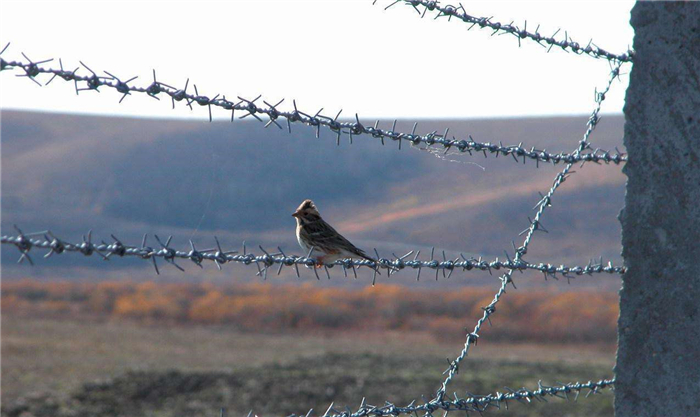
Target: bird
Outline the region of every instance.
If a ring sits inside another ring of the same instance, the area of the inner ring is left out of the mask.
[[[307,253],[312,250],[321,255],[316,257],[317,261],[316,267],[319,268],[326,264],[342,259],[362,259],[371,261],[376,264],[376,260],[368,257],[364,251],[358,248],[336,231],[333,227],[323,220],[316,206],[312,200],[306,199],[299,206],[292,216],[296,218],[296,234],[298,242],[302,249]]]

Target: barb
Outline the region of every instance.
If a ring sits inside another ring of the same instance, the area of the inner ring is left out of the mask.
[[[482,29],[488,29],[493,31],[492,35],[499,34],[509,34],[517,37],[519,46],[522,39],[529,39],[544,47],[548,52],[555,46],[560,48],[566,52],[571,52],[578,55],[587,55],[599,59],[604,59],[615,62],[633,62],[634,51],[630,50],[622,54],[615,54],[597,46],[592,39],[584,46],[580,43],[575,41],[568,36],[568,32],[564,31],[564,39],[556,39],[557,34],[561,33],[561,29],[557,30],[552,36],[547,36],[539,34],[539,24],[533,33],[528,31],[526,20],[523,29],[512,23],[506,24],[493,21],[491,17],[477,17],[469,15],[461,2],[459,6],[449,5],[441,5],[439,1],[429,0],[395,0],[385,10],[390,8],[396,4],[401,3],[413,7],[422,18],[429,11],[437,11],[435,18],[448,17],[448,21],[455,18],[471,25],[468,30],[477,26]],[[422,13],[418,6],[423,7]]]
[[[139,246],[128,245],[112,235],[113,242],[92,243],[92,232],[84,236],[82,243],[71,243],[57,237],[49,231],[25,234],[18,229],[18,235],[5,235],[0,238],[1,244],[14,245],[20,252],[20,262],[26,259],[33,262],[29,256],[31,249],[48,249],[46,257],[68,253],[78,253],[87,256],[97,253],[107,260],[113,257],[136,257],[152,262],[157,273],[160,273],[155,259],[161,259],[182,271],[185,270],[174,261],[179,259],[191,261],[200,268],[204,261],[214,262],[220,269],[222,264],[231,262],[247,265],[255,264],[259,267],[258,274],[266,275],[267,268],[276,265],[278,275],[284,267],[293,267],[299,276],[298,266],[317,267],[341,267],[346,275],[348,270],[355,271],[355,267],[363,267],[386,270],[392,274],[408,268],[420,271],[425,268],[449,274],[447,278],[456,270],[468,271],[477,270],[490,272],[503,269],[523,271],[530,270],[538,271],[549,277],[557,279],[557,275],[570,279],[576,276],[599,274],[622,274],[626,272],[626,268],[608,263],[590,261],[586,266],[558,266],[548,263],[529,263],[522,260],[498,260],[487,261],[480,258],[467,258],[463,255],[453,260],[447,260],[443,252],[443,261],[437,261],[432,255],[430,260],[419,260],[417,251],[413,259],[406,260],[414,251],[409,252],[405,255],[388,258],[377,257],[377,261],[347,259],[328,264],[320,264],[310,253],[305,256],[287,255],[279,246],[277,252],[271,254],[260,247],[262,254],[255,254],[244,250],[243,255],[235,251],[224,251],[217,237],[213,237],[216,245],[214,249],[197,250],[192,240],[188,251],[177,250],[171,247],[172,235],[165,242],[155,234],[159,249],[147,245],[147,234]]]
[[[505,292],[508,284],[515,286],[512,279],[513,270],[511,269],[500,277],[501,284],[490,304],[482,308],[484,312],[482,317],[478,320],[472,332],[468,334],[463,349],[455,360],[451,362],[449,367],[445,372],[447,376],[436,394],[434,401],[439,402],[443,400],[448,385],[458,371],[460,362],[467,356],[471,344],[476,344],[479,336],[479,332],[484,322],[490,320],[490,316],[496,311],[495,307]],[[574,164],[568,163],[563,170],[556,175],[552,186],[536,205],[537,210],[534,219],[530,219],[529,227],[524,230],[526,234],[522,245],[517,249],[513,243],[515,253],[513,262],[520,262],[525,254],[535,232],[541,229],[541,218],[546,208],[552,206],[552,196],[559,187],[573,171],[570,171]],[[599,122],[599,113],[603,102],[614,81],[619,77],[623,62],[619,62],[611,71],[607,85],[602,92],[596,92],[595,99],[596,105],[587,123],[587,129],[573,154],[577,154],[589,147],[589,138]]]
[[[583,391],[586,397],[592,394],[601,393],[605,388],[614,389],[615,379],[603,379],[596,382],[559,384],[555,386],[546,386],[540,381],[537,389],[531,390],[524,388],[516,390],[506,387],[504,393],[498,392],[491,394],[479,396],[470,395],[464,398],[455,398],[437,402],[433,402],[417,405],[415,401],[403,407],[387,402],[381,406],[375,406],[365,403],[364,398],[357,411],[337,411],[332,403],[322,417],[385,417],[411,414],[416,415],[420,413],[428,417],[432,417],[436,411],[442,411],[446,414],[452,411],[471,412],[481,413],[491,409],[509,408],[509,401],[516,401],[526,404],[530,403],[534,400],[539,401],[546,401],[546,397],[554,397],[569,400],[570,393],[576,401]],[[296,417],[309,416],[311,411],[301,414],[293,414],[288,417]]]
[[[610,151],[599,149],[591,149],[587,152],[567,153],[553,153],[533,147],[526,147],[521,143],[517,145],[503,145],[502,143],[478,142],[470,136],[466,139],[458,139],[454,136],[449,136],[449,128],[442,133],[435,131],[422,135],[416,133],[417,122],[410,133],[397,131],[395,119],[391,129],[380,129],[378,120],[372,125],[365,126],[360,120],[359,116],[355,114],[355,121],[338,121],[339,113],[334,117],[322,115],[322,109],[314,113],[301,112],[293,101],[293,110],[284,111],[277,108],[282,104],[282,100],[273,105],[264,100],[260,100],[261,96],[251,100],[239,97],[237,102],[227,100],[225,95],[216,94],[213,98],[200,94],[194,85],[195,94],[187,93],[189,79],[183,89],[177,89],[157,80],[153,70],[153,82],[147,86],[136,86],[128,84],[138,77],[122,81],[117,76],[105,71],[108,76],[100,76],[81,61],[82,66],[88,71],[89,75],[78,74],[79,67],[71,71],[64,70],[60,59],[60,69],[41,67],[40,62],[6,61],[0,58],[0,71],[18,68],[24,71],[23,77],[28,77],[33,81],[38,83],[35,78],[41,74],[48,74],[52,76],[47,84],[57,77],[75,84],[76,93],[83,91],[100,91],[99,87],[112,88],[121,94],[120,102],[133,93],[142,93],[159,100],[159,95],[164,94],[170,97],[174,108],[176,101],[184,101],[191,109],[193,104],[208,107],[210,122],[212,118],[212,106],[231,111],[232,122],[236,111],[243,112],[240,119],[250,116],[260,122],[265,122],[260,116],[269,119],[263,127],[268,128],[272,124],[282,128],[278,122],[280,118],[286,119],[287,128],[291,132],[291,123],[300,123],[316,128],[316,136],[320,137],[321,127],[325,127],[335,135],[338,144],[342,134],[347,134],[351,142],[353,136],[368,135],[380,139],[383,145],[386,138],[397,142],[400,150],[403,140],[413,146],[424,145],[431,149],[435,146],[447,152],[454,149],[462,153],[502,156],[510,156],[517,162],[535,161],[537,168],[541,162],[554,164],[587,162],[620,164],[627,161],[627,155],[618,150]],[[79,87],[78,82],[85,83],[85,87]]]

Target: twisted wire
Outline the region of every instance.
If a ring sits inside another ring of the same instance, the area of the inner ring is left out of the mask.
[[[634,51],[630,50],[621,54],[612,53],[595,45],[591,39],[586,45],[576,42],[568,36],[568,32],[565,31],[564,39],[556,39],[557,34],[562,30],[557,30],[553,35],[547,36],[539,34],[539,24],[534,32],[527,31],[527,20],[522,29],[512,22],[505,24],[493,21],[491,17],[478,17],[469,15],[461,3],[457,6],[447,4],[442,6],[439,1],[429,0],[394,0],[385,10],[390,8],[396,4],[401,3],[413,7],[422,18],[429,11],[437,11],[435,19],[446,16],[450,21],[453,17],[466,23],[471,23],[469,30],[477,26],[482,29],[488,29],[493,30],[492,36],[498,33],[512,35],[517,38],[520,46],[521,39],[529,39],[546,48],[548,53],[555,46],[560,48],[566,52],[571,52],[578,55],[587,55],[599,59],[604,59],[614,62],[633,62]],[[421,13],[419,6],[424,8]]]
[[[408,414],[418,415],[419,411],[425,416],[432,417],[436,411],[442,411],[446,414],[452,411],[471,412],[481,413],[491,409],[509,408],[508,401],[516,401],[527,404],[534,401],[546,401],[546,397],[555,397],[569,400],[569,394],[573,394],[576,401],[582,391],[587,390],[586,397],[600,392],[604,388],[614,389],[615,379],[603,379],[595,382],[559,384],[554,386],[545,386],[539,380],[537,389],[531,390],[524,388],[516,390],[504,387],[507,392],[478,396],[469,394],[467,398],[459,398],[455,392],[454,398],[435,402],[431,401],[424,404],[416,405],[414,401],[403,407],[387,402],[382,406],[375,406],[366,404],[364,398],[358,410],[353,412],[351,410],[339,411],[334,408],[334,404],[330,405],[322,417],[384,417]],[[304,414],[294,414],[288,417],[309,417],[312,410]]]
[[[489,306],[483,307],[484,312],[482,316],[477,322],[473,331],[467,335],[464,346],[457,358],[453,361],[445,372],[447,375],[437,392],[434,401],[442,401],[448,385],[458,371],[459,365],[467,355],[471,344],[476,344],[479,336],[479,332],[485,321],[490,320],[490,316],[495,312],[495,307],[505,292],[509,283],[515,287],[512,278],[513,269],[510,269],[500,277],[501,284]],[[537,209],[535,216],[530,222],[522,245],[515,250],[514,261],[519,262],[525,254],[535,232],[540,230],[540,220],[546,208],[551,206],[553,194],[572,172],[573,164],[568,163],[556,176],[552,186],[536,205]],[[611,70],[607,85],[602,92],[596,92],[595,99],[596,105],[587,123],[587,128],[574,153],[578,153],[589,146],[588,141],[590,136],[595,129],[599,120],[599,113],[603,102],[613,83],[620,76],[620,69],[624,62],[619,62]]]
[[[262,254],[249,253],[244,244],[242,252],[224,250],[215,236],[216,248],[210,249],[198,250],[190,240],[190,251],[177,250],[171,246],[172,236],[163,242],[156,234],[155,238],[159,247],[155,248],[147,245],[147,235],[145,235],[140,246],[128,245],[112,235],[113,242],[93,243],[91,233],[83,237],[83,243],[72,243],[57,237],[49,231],[25,234],[18,229],[18,235],[3,235],[0,239],[1,243],[17,247],[20,252],[19,262],[26,260],[33,264],[30,252],[33,248],[49,250],[45,257],[67,253],[77,253],[86,256],[97,254],[105,259],[112,257],[134,257],[152,262],[157,273],[160,273],[155,259],[160,259],[179,269],[184,270],[175,260],[188,260],[201,267],[204,261],[214,262],[219,268],[226,263],[235,263],[247,265],[255,264],[259,269],[259,273],[266,278],[268,268],[276,266],[278,275],[284,267],[294,267],[296,274],[300,277],[299,266],[312,267],[318,278],[317,267],[324,267],[330,278],[329,267],[340,266],[346,274],[349,269],[356,275],[355,267],[367,267],[374,270],[374,280],[379,270],[385,270],[392,274],[408,268],[417,270],[417,280],[423,268],[434,270],[436,281],[440,272],[448,279],[455,270],[469,271],[473,270],[488,271],[505,269],[522,271],[534,270],[556,279],[558,274],[568,279],[578,276],[606,273],[611,274],[625,274],[626,268],[608,263],[590,261],[586,266],[575,266],[555,265],[548,263],[531,263],[520,260],[498,260],[487,261],[480,258],[468,258],[463,255],[453,260],[448,260],[443,251],[443,260],[436,259],[432,250],[430,260],[419,260],[420,251],[411,251],[405,255],[388,258],[377,257],[376,261],[345,259],[326,264],[322,264],[312,257],[313,251],[305,256],[287,255],[278,247],[279,252],[270,253],[261,248]],[[413,254],[413,259],[407,259]]]
[[[111,88],[122,94],[120,102],[133,93],[142,93],[160,101],[159,95],[164,94],[170,97],[174,109],[176,101],[184,101],[192,110],[192,103],[208,107],[210,122],[212,118],[212,106],[231,111],[231,121],[234,121],[236,111],[242,112],[241,119],[250,117],[264,123],[265,129],[273,124],[281,129],[280,119],[286,120],[287,129],[291,133],[291,123],[300,123],[316,128],[316,137],[320,137],[321,128],[325,127],[336,134],[336,143],[340,144],[341,134],[348,134],[351,144],[353,136],[368,135],[380,139],[383,145],[386,139],[397,141],[400,150],[404,140],[412,146],[423,145],[428,147],[439,146],[446,153],[453,149],[472,155],[476,154],[510,156],[517,162],[535,161],[537,168],[541,162],[550,164],[589,162],[611,164],[619,164],[627,161],[627,155],[617,149],[613,151],[589,148],[588,152],[568,153],[553,153],[533,147],[524,147],[522,143],[515,145],[476,141],[470,136],[466,139],[458,139],[449,135],[449,128],[440,133],[434,131],[424,134],[416,134],[417,123],[414,124],[411,133],[396,131],[397,120],[393,121],[391,129],[380,129],[378,120],[372,125],[364,125],[356,113],[354,122],[337,120],[343,110],[332,117],[321,114],[323,108],[314,113],[303,112],[297,108],[296,101],[293,101],[293,110],[284,111],[278,108],[284,100],[271,104],[259,96],[253,99],[247,99],[239,96],[237,101],[227,100],[225,95],[216,94],[213,98],[205,95],[200,95],[195,85],[195,94],[187,93],[189,79],[183,89],[178,89],[157,80],[154,69],[152,83],[147,86],[135,86],[128,84],[138,77],[133,77],[125,81],[106,71],[107,76],[100,76],[81,61],[81,66],[88,70],[89,74],[78,74],[79,66],[72,71],[64,70],[61,59],[59,69],[40,66],[54,59],[34,62],[23,54],[26,61],[6,61],[0,57],[0,71],[18,68],[24,72],[20,77],[26,77],[40,85],[36,78],[40,74],[52,74],[47,85],[57,78],[74,82],[76,95],[83,91],[99,91],[100,87]],[[84,87],[79,86],[78,82],[85,83]],[[260,116],[267,117],[266,123]]]

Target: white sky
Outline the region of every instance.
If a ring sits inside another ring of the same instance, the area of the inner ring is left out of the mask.
[[[399,4],[385,11],[391,0],[379,0],[375,7],[370,0],[280,1],[117,1],[2,1],[0,7],[0,44],[12,43],[2,57],[7,60],[19,59],[23,51],[33,60],[62,57],[65,69],[75,69],[80,59],[97,72],[107,70],[124,80],[139,75],[133,85],[148,85],[152,80],[151,70],[155,67],[159,80],[180,88],[189,77],[203,95],[253,98],[260,94],[271,104],[285,97],[284,110],[294,97],[301,111],[314,112],[323,106],[333,116],[341,107],[345,116],[416,118],[453,117],[490,117],[587,114],[592,110],[594,87],[604,87],[610,69],[606,61],[565,53],[556,47],[548,54],[537,44],[524,40],[520,49],[514,36],[489,36],[491,31],[472,29],[462,22],[428,18],[421,20],[413,9]],[[634,1],[567,1],[549,2],[463,1],[467,12],[477,16],[490,16],[503,23],[528,21],[528,30],[540,24],[542,33],[550,35],[560,27],[579,43],[586,44],[591,37],[599,47],[621,54],[632,44],[633,33],[628,16]],[[134,94],[118,104],[120,94],[108,88],[101,93],[85,92],[76,98],[73,85],[58,79],[43,88],[8,71],[0,73],[0,104],[3,109],[27,109],[115,115],[207,118],[207,108],[196,106],[192,113],[181,102],[174,111],[166,95],[160,101]],[[603,113],[622,112],[627,76],[616,84],[603,106]],[[231,115],[221,109],[213,115],[223,119]],[[44,84],[49,76],[39,77]]]

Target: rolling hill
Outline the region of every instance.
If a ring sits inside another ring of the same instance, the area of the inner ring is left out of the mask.
[[[384,147],[376,138],[354,136],[352,146],[345,135],[337,147],[334,134],[324,131],[318,139],[312,127],[293,127],[291,134],[274,127],[264,129],[256,122],[203,122],[118,118],[8,111],[2,111],[2,233],[9,234],[16,223],[26,232],[49,229],[61,238],[76,241],[91,228],[98,239],[108,240],[111,232],[127,243],[139,244],[144,233],[174,236],[174,246],[185,248],[190,237],[201,248],[210,247],[216,234],[226,246],[239,248],[244,239],[250,247],[282,248],[285,252],[299,254],[291,213],[304,198],[314,198],[324,217],[361,248],[377,248],[382,256],[418,249],[429,253],[432,246],[454,257],[458,253],[503,258],[521,238],[517,234],[526,227],[539,192],[546,192],[560,166],[515,163],[512,159],[430,152],[388,142]],[[587,164],[570,177],[557,193],[542,223],[550,233],[536,234],[526,260],[581,265],[598,256],[620,264],[620,227],[616,217],[623,204],[625,179],[620,166]],[[586,117],[559,118],[419,121],[418,132],[443,131],[447,126],[458,139],[470,135],[476,140],[532,146],[558,152],[571,151],[585,130]],[[108,262],[71,255],[39,260],[36,266],[16,265],[17,251],[2,247],[2,278],[35,277],[45,279],[155,278],[151,266],[138,260],[116,260]],[[185,275],[172,268],[161,268],[163,280],[251,280],[257,269],[227,266],[222,273],[211,267],[202,271],[187,264]],[[606,149],[622,148],[623,117],[606,115],[591,138],[594,146]],[[455,272],[448,285],[493,283],[488,274]],[[600,276],[579,278],[575,285],[619,287],[618,277]],[[415,275],[407,272],[390,277],[391,282],[415,285]],[[279,281],[299,280],[289,270],[280,276]],[[400,120],[398,128],[409,132],[413,122]],[[549,285],[538,275],[531,281],[534,286]],[[357,285],[337,278],[332,285]],[[420,285],[434,285],[429,273]],[[305,273],[302,280],[315,279],[313,273]]]

